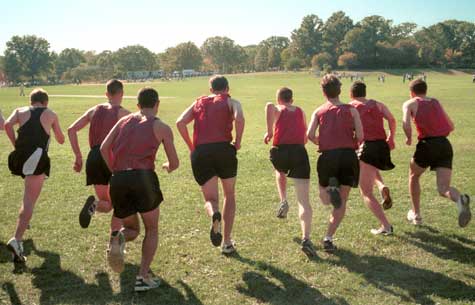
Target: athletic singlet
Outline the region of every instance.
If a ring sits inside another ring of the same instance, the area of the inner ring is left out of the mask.
[[[329,150],[347,148],[352,149],[356,149],[357,145],[354,133],[354,121],[350,110],[353,106],[346,104],[334,105],[327,101],[319,111],[318,110],[317,116],[319,124],[319,151],[323,152]]]
[[[89,131],[89,144],[91,148],[101,144],[107,135],[116,123],[117,123],[119,110],[123,107],[120,106],[104,105],[98,105],[91,119]]]
[[[121,122],[116,140],[112,147],[112,171],[118,171],[135,169],[154,170],[155,166],[155,159],[156,153],[159,147],[159,144],[155,136],[153,127],[156,117],[145,117],[135,114],[129,115]]]
[[[41,148],[45,154],[48,150],[50,135],[47,134],[42,126],[40,118],[42,113],[48,108],[45,107],[30,107],[30,116],[29,120],[19,127],[18,131],[18,136],[15,143],[15,150],[19,151],[28,155],[30,155],[34,152],[39,148]]]
[[[202,144],[225,142],[232,142],[233,115],[228,105],[228,100],[231,96],[227,95],[205,96],[198,98],[193,108],[194,127],[193,138],[193,142],[195,147]]]
[[[418,133],[418,140],[429,137],[438,137],[442,136],[445,137],[449,135],[451,131],[450,124],[445,116],[438,100],[432,98],[432,99],[427,100],[420,98],[416,98],[418,106],[416,115],[413,119],[417,129]]]
[[[387,136],[384,127],[384,117],[382,111],[378,107],[377,102],[373,100],[369,100],[365,103],[357,101],[352,101],[350,104],[358,110],[363,127],[364,135],[364,141],[386,140]]]
[[[305,144],[306,129],[303,115],[303,111],[298,107],[293,111],[291,111],[287,108],[282,109],[279,118],[275,124],[273,145],[276,146],[282,144]]]

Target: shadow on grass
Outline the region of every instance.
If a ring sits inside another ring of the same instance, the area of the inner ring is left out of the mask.
[[[411,244],[424,250],[442,259],[455,261],[464,264],[475,265],[475,252],[473,246],[475,246],[475,242],[458,235],[446,235],[442,234],[437,230],[431,227],[425,226],[425,231],[420,230],[415,232],[405,232],[406,237],[401,237]]]
[[[262,302],[266,303],[279,305],[300,304],[317,304],[340,305],[348,304],[344,299],[339,297],[334,299],[327,298],[317,289],[300,280],[288,273],[267,263],[259,261],[255,261],[241,256],[236,253],[228,256],[256,269],[253,271],[248,271],[243,273],[242,278],[245,284],[240,284],[236,286],[237,291],[249,297],[256,299],[258,303]]]
[[[370,284],[384,292],[401,298],[403,302],[432,305],[436,304],[430,297],[435,296],[451,301],[460,301],[464,303],[475,302],[475,287],[470,286],[459,280],[452,279],[444,274],[420,268],[414,267],[386,257],[370,255],[359,255],[343,249],[340,249],[335,252],[335,259],[326,260],[327,263],[346,268],[350,272],[355,273],[363,277]]]
[[[53,252],[38,250],[30,239],[28,243],[24,243],[25,252],[34,254],[44,259],[41,266],[28,271],[32,276],[32,285],[40,291],[39,304],[108,304],[112,303],[129,304],[189,304],[198,305],[202,304],[188,285],[180,280],[178,283],[184,292],[183,294],[179,289],[173,287],[163,280],[161,282],[161,287],[147,292],[139,293],[134,292],[135,277],[139,269],[136,265],[126,264],[125,269],[120,276],[120,293],[114,293],[110,283],[109,273],[101,272],[95,275],[96,283],[86,283],[84,279],[70,271],[61,269],[61,259],[59,254]],[[19,295],[12,282],[8,282],[2,285],[2,288],[8,295],[12,304],[21,304],[21,294]],[[4,251],[5,244],[0,244],[0,257],[2,262],[7,261]],[[11,263],[11,255],[9,261]]]

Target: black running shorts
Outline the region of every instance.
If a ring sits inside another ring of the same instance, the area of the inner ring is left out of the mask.
[[[236,155],[236,150],[234,146],[227,142],[221,142],[217,143],[213,143],[200,145],[199,144],[191,154],[191,164],[194,177],[196,181],[200,186],[204,185],[207,181],[216,176],[222,179],[226,179],[236,177],[238,161]]]
[[[359,162],[356,154],[353,149],[336,149],[322,152],[317,162],[317,169],[320,186],[325,187],[329,186],[329,179],[333,177],[337,178],[339,184],[354,187],[358,187],[359,179]]]
[[[139,213],[145,213],[153,210],[157,208],[163,200],[163,196],[160,187],[157,175],[153,170],[128,170],[116,172],[112,175],[110,182],[110,193],[112,205],[114,209],[114,217],[123,218]]]
[[[419,140],[413,158],[414,162],[419,166],[423,168],[430,167],[430,170],[434,170],[439,167],[452,169],[453,154],[452,145],[446,137],[434,137],[432,138],[427,138]]]
[[[389,146],[385,140],[378,140],[376,141],[365,141],[361,146],[358,152],[358,156],[360,160],[381,170],[391,170],[395,168],[395,165],[392,163],[391,158],[390,150]]]
[[[9,169],[13,175],[21,176],[23,178],[30,175],[40,175],[44,174],[49,177],[50,173],[50,159],[47,153],[40,148],[39,147],[36,151],[32,152],[24,152],[15,150],[9,154],[8,159],[8,165]]]
[[[95,145],[90,151],[87,157],[86,164],[86,185],[108,185],[111,177],[111,173],[100,152],[100,145]]]
[[[306,149],[304,145],[294,144],[284,144],[272,147],[270,151],[270,159],[275,169],[280,172],[287,174],[288,177],[302,179],[310,179],[310,167],[308,155]]]

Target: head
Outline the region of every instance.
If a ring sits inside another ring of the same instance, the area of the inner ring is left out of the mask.
[[[38,104],[40,104],[46,106],[48,105],[49,98],[47,92],[41,88],[35,88],[30,94],[30,101],[31,105]]]
[[[350,97],[353,99],[366,97],[366,84],[360,81],[355,81],[352,85],[350,89]]]
[[[327,74],[322,78],[321,82],[321,86],[324,96],[328,98],[329,99],[333,98],[337,98],[340,95],[341,91],[341,83],[339,79],[335,75],[331,74]]]
[[[107,88],[106,95],[109,100],[114,100],[121,101],[123,96],[123,86],[122,82],[116,79],[110,79],[106,84],[106,90]]]
[[[409,86],[410,90],[410,95],[412,98],[418,96],[424,97],[426,95],[428,87],[427,88],[427,84],[424,80],[420,79],[416,79],[412,81],[411,81]]]
[[[154,89],[150,87],[145,87],[141,89],[140,89],[138,93],[137,100],[138,98],[138,105],[137,105],[140,110],[148,109],[152,109],[155,114],[158,112],[159,102],[160,102],[158,92]]]
[[[229,85],[228,81],[224,76],[220,75],[216,75],[212,77],[211,77],[209,81],[210,85],[210,92],[215,94],[224,93],[228,93],[229,89]]]
[[[277,102],[280,104],[289,104],[293,103],[293,92],[290,88],[284,87],[283,87],[278,90],[277,91],[276,98],[277,96]]]

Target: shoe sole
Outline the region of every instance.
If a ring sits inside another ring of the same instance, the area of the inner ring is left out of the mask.
[[[79,222],[81,227],[83,228],[87,228],[89,225],[91,221],[92,216],[89,214],[89,210],[91,206],[94,202],[95,201],[95,197],[93,196],[89,196],[86,201],[79,215]]]
[[[471,212],[469,206],[470,202],[470,198],[468,197],[467,196],[468,200],[467,203],[463,205],[462,204],[462,209],[460,213],[459,212],[458,222],[460,227],[466,227],[470,221],[472,217]]]
[[[217,247],[221,245],[222,239],[222,235],[219,231],[220,225],[220,220],[214,220],[210,230],[210,239],[213,246]]]
[[[288,211],[289,209],[288,205],[284,205],[286,206],[281,206],[278,211],[276,216],[278,217],[276,218],[287,218]]]
[[[328,193],[330,197],[330,201],[334,208],[337,209],[341,207],[342,201],[341,203],[341,198],[339,190],[339,184],[337,179],[333,177],[329,179],[329,184]]]
[[[153,287],[149,287],[149,286],[147,287],[135,287],[134,290],[136,292],[142,292],[147,291],[153,289],[159,288],[159,286]]]
[[[231,254],[236,252],[236,249],[234,248],[231,250],[226,250],[222,249],[221,252],[223,254],[228,255],[226,254]]]
[[[111,250],[107,253],[107,257],[109,265],[114,272],[121,273],[124,269],[124,257],[121,253],[119,244],[111,244],[110,249]]]
[[[392,199],[390,196],[390,191],[388,187],[384,187],[382,191],[383,202],[382,203],[383,209],[386,210],[390,209],[392,206]]]
[[[315,250],[312,250],[305,247],[304,247],[300,249],[302,250],[302,252],[308,257],[310,258],[313,257],[317,256],[317,254]]]
[[[8,244],[7,247],[9,251],[13,254],[13,262],[16,263],[25,263],[26,261],[26,257],[22,256],[17,254],[15,250],[12,246]]]
[[[324,252],[329,253],[334,253],[337,249],[336,248],[330,249],[325,249],[324,247]]]

